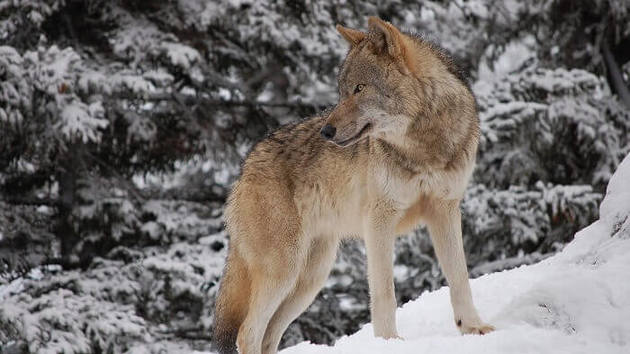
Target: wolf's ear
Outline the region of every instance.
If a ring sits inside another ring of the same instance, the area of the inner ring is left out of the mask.
[[[390,23],[373,16],[368,18],[368,25],[372,46],[376,53],[380,53],[384,52],[389,54],[393,58],[404,62],[405,48],[403,41],[403,34],[394,26]]]
[[[336,28],[339,33],[352,45],[350,46],[355,46],[364,39],[367,35],[366,33],[356,30],[341,26],[342,25],[336,25]]]

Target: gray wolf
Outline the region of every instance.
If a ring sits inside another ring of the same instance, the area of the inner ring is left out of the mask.
[[[474,167],[479,135],[479,123],[475,100],[459,69],[442,49],[418,37],[403,33],[391,24],[371,16],[367,33],[337,25],[338,32],[351,44],[338,76],[339,102],[330,113],[281,128],[255,146],[244,163],[241,177],[234,185],[226,207],[226,226],[231,238],[226,265],[216,306],[214,337],[223,353],[238,351],[245,354],[274,353],[286,328],[312,301],[323,285],[334,262],[339,242],[346,237],[359,237],[364,240],[367,255],[371,318],[375,335],[384,338],[398,338],[395,316],[396,304],[393,277],[394,238],[409,232],[421,224],[427,225],[439,261],[449,285],[455,325],[463,333],[486,334],[494,328],[481,320],[473,304],[462,241],[460,202]]]

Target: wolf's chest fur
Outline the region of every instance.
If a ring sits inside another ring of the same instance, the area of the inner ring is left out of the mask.
[[[381,200],[390,202],[401,215],[417,224],[419,211],[423,209],[422,205],[432,199],[458,199],[462,197],[473,163],[456,170],[439,169],[408,158],[382,146],[374,140],[370,141],[366,140],[351,157],[338,147],[327,149],[306,172],[305,180],[295,192],[294,197],[303,225],[307,229],[322,235],[334,235],[341,238],[351,236],[361,236],[372,203]]]

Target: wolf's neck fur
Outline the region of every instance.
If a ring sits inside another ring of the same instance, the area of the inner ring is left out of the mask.
[[[467,107],[459,102],[451,102],[455,108],[444,109],[433,106],[419,112],[404,132],[395,135],[389,135],[378,138],[371,138],[379,148],[384,152],[404,170],[417,174],[430,169],[440,169],[447,170],[465,168],[468,164],[473,162],[475,157],[479,134],[478,119],[475,111],[456,107]],[[464,100],[473,97],[469,95],[467,97],[459,97]],[[433,103],[439,105],[444,103],[437,103]]]
[[[370,138],[370,144],[373,144],[375,149],[378,149],[383,152],[401,169],[411,175],[417,175],[423,171],[423,165],[420,161],[416,161],[408,152],[401,148],[390,143],[385,140],[376,138]]]

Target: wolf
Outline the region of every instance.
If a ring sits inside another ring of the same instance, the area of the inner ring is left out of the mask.
[[[365,242],[373,335],[384,338],[398,338],[395,315],[397,305],[394,292],[393,261],[395,236],[407,234],[422,223],[427,226],[440,264],[449,286],[455,324],[461,333],[485,334],[495,329],[481,320],[473,303],[462,240],[460,203],[474,167],[479,135],[479,123],[476,102],[461,70],[441,48],[420,37],[402,32],[390,23],[370,16],[367,33],[337,25],[337,30],[351,46],[338,74],[339,102],[329,113],[280,128],[255,146],[243,164],[241,177],[234,185],[225,208],[226,226],[230,239],[227,261],[216,304],[214,338],[222,353],[239,352],[245,354],[276,353],[282,334],[293,320],[307,308],[323,285],[333,265],[340,240],[347,237],[360,237]]]

